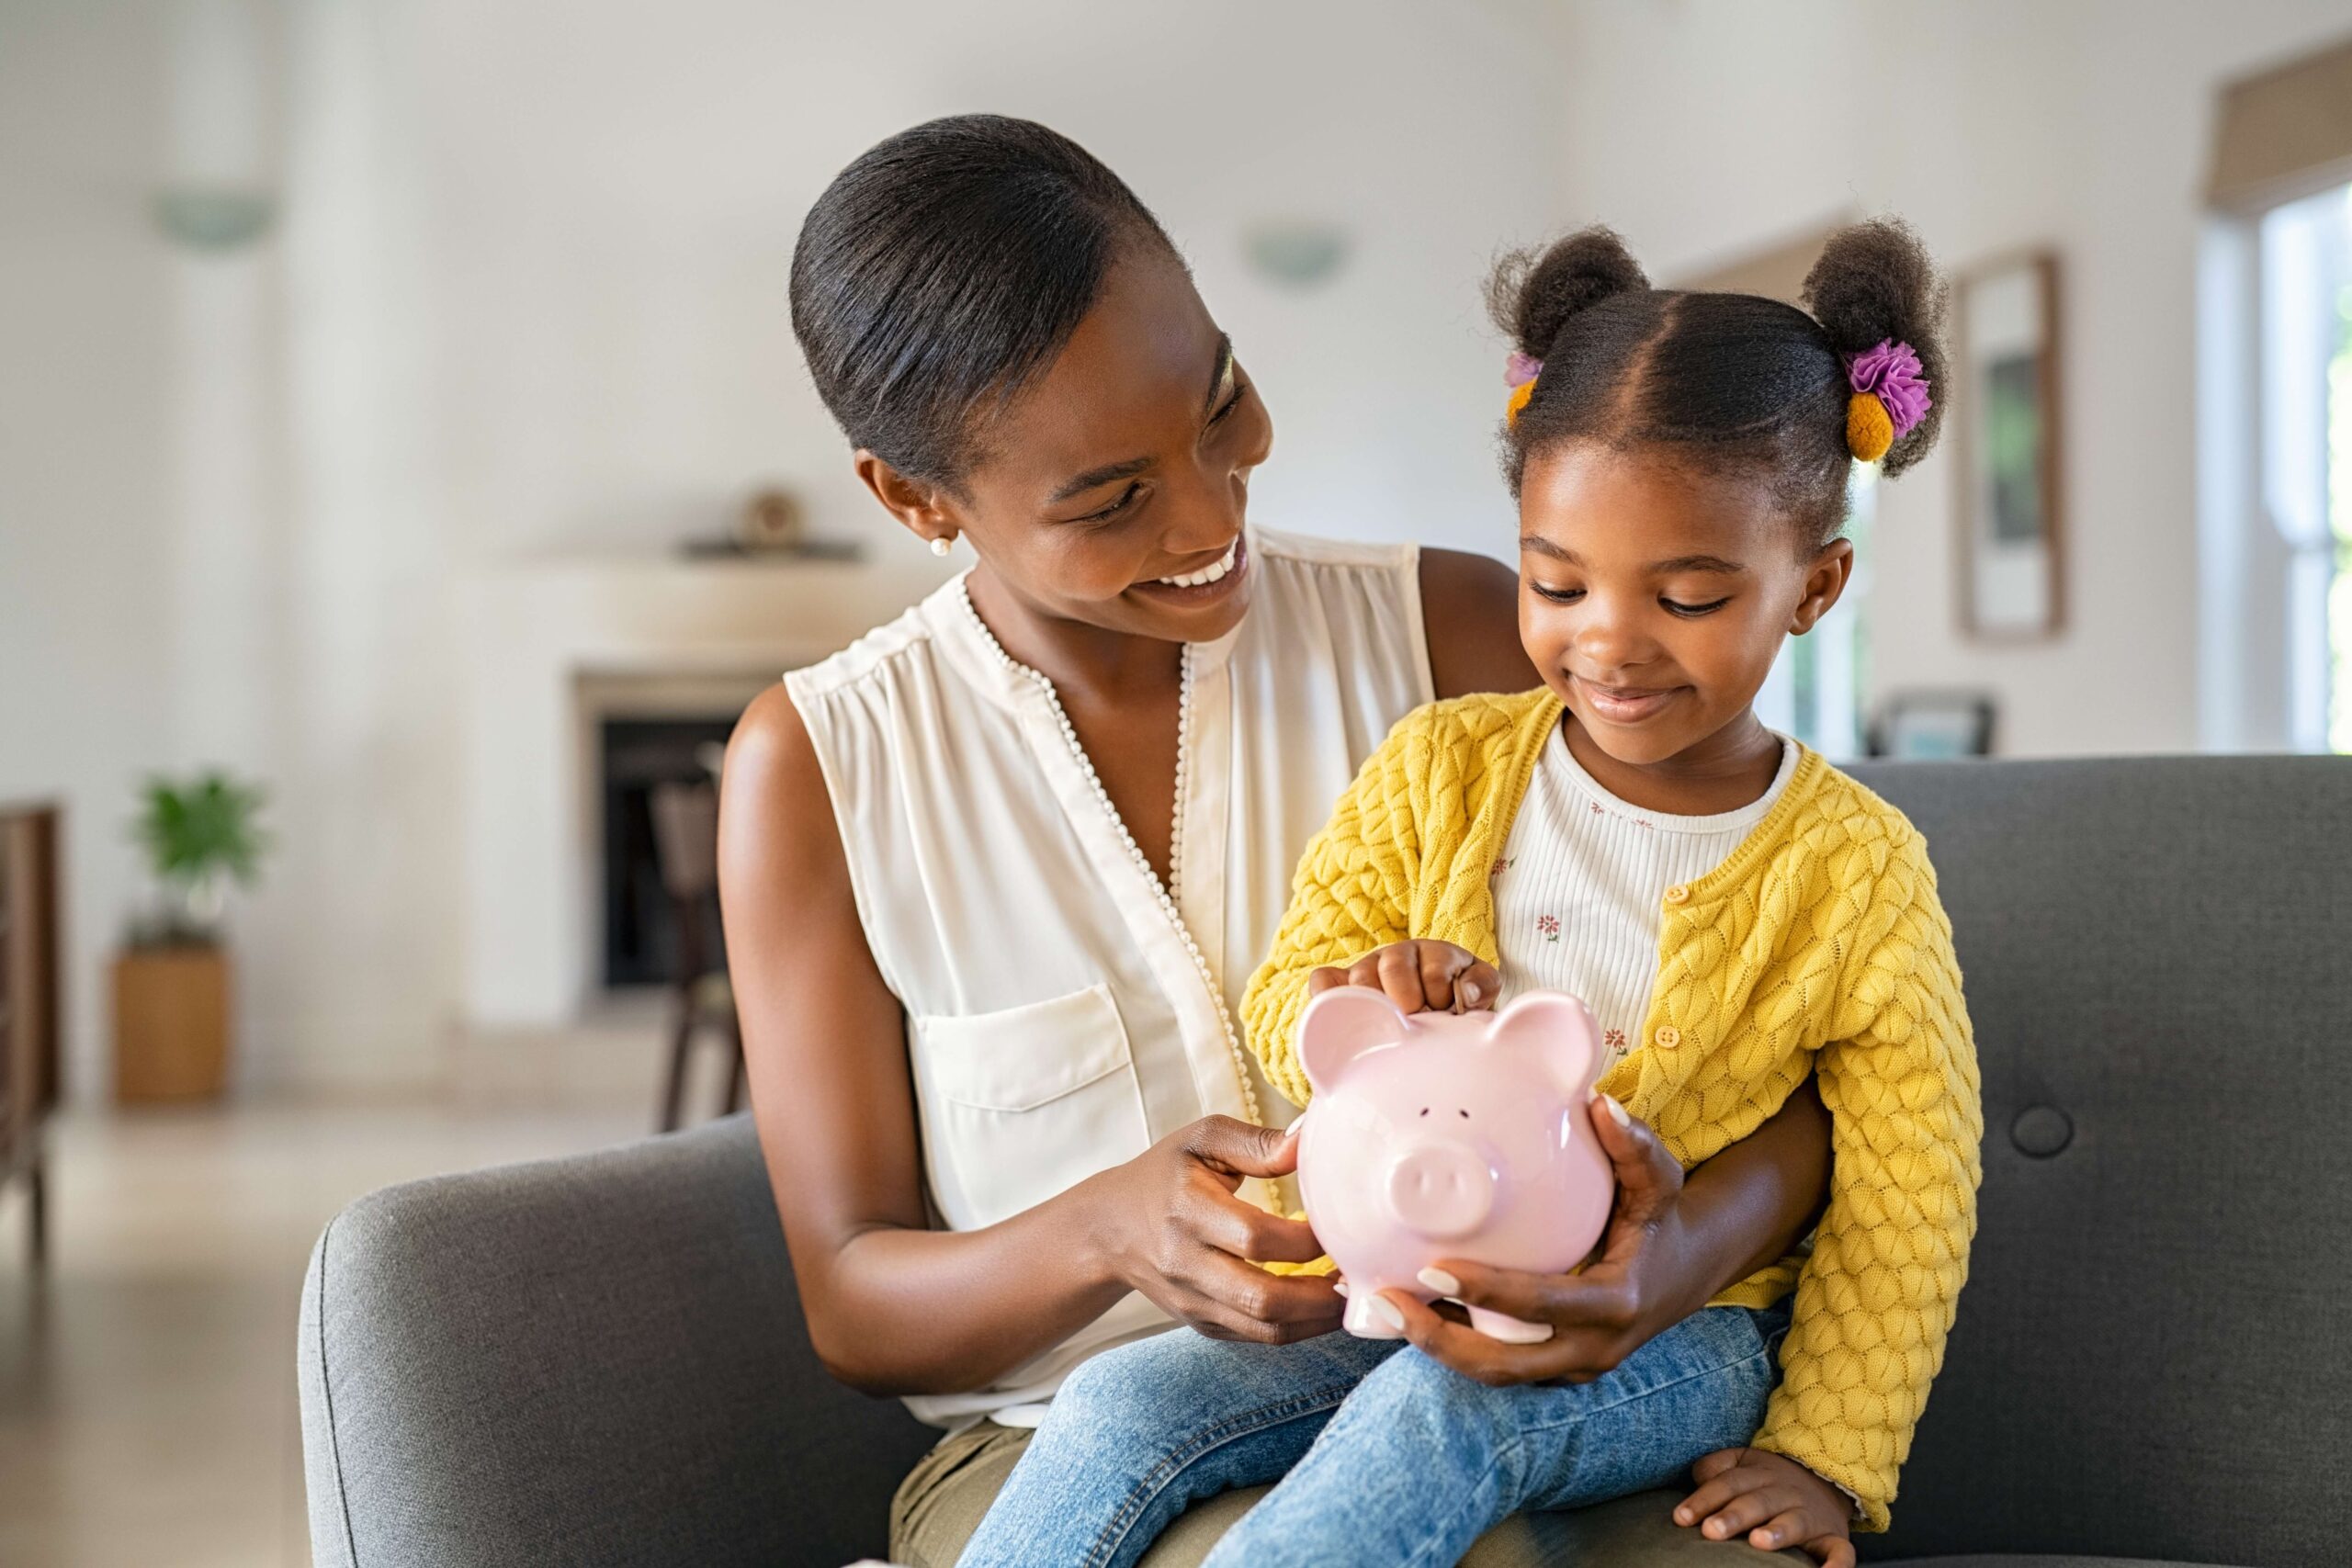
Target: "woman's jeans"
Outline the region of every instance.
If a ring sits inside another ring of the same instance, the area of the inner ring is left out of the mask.
[[[1180,1329],[1104,1353],[1074,1371],[961,1560],[961,1568],[1010,1564],[1102,1568],[1133,1563],[1191,1502],[1238,1486],[1280,1482],[1219,1543],[1204,1568],[1271,1568],[1345,1561],[1451,1566],[1489,1528],[1515,1511],[1575,1507],[1677,1482],[1702,1454],[1748,1442],[1761,1423],[1788,1318],[1785,1304],[1770,1309],[1707,1308],[1649,1341],[1610,1373],[1586,1385],[1487,1388],[1395,1341],[1361,1340],[1340,1332],[1280,1348],[1220,1341]]]

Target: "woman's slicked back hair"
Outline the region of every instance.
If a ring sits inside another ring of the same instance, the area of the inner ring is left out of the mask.
[[[988,416],[1050,362],[1095,300],[1113,261],[1137,239],[1174,249],[1150,212],[1113,172],[1069,139],[1033,122],[990,114],[935,118],[892,136],[858,157],[830,184],[805,219],[791,263],[790,299],[793,326],[821,398],[854,446],[869,450],[903,473],[956,489],[981,452]]]

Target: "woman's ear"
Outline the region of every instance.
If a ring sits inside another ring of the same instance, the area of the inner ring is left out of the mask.
[[[962,531],[962,521],[952,512],[952,502],[937,484],[908,476],[869,450],[861,448],[854,454],[854,469],[880,504],[917,536],[928,542],[955,539]]]
[[[1831,541],[1817,553],[1807,570],[1802,595],[1790,624],[1790,635],[1802,636],[1809,632],[1839,599],[1850,577],[1853,561],[1852,543],[1841,537]]]

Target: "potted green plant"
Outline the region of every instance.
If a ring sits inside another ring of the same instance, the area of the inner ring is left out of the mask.
[[[231,968],[223,923],[230,885],[254,883],[267,841],[257,822],[265,795],[260,788],[211,771],[182,781],[159,776],[149,779],[133,832],[147,852],[157,886],[153,908],[133,922],[114,970],[117,1098],[126,1101],[207,1099],[219,1095],[226,1082],[231,1008]]]

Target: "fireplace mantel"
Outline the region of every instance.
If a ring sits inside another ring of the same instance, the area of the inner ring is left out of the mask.
[[[915,602],[948,574],[944,564],[888,549],[865,561],[568,555],[504,562],[478,571],[460,590],[465,652],[465,1023],[473,1029],[557,1028],[577,1020],[596,994],[592,855],[594,829],[585,769],[596,704],[616,691],[673,694],[669,700],[738,701],[793,668],[825,657]]]

